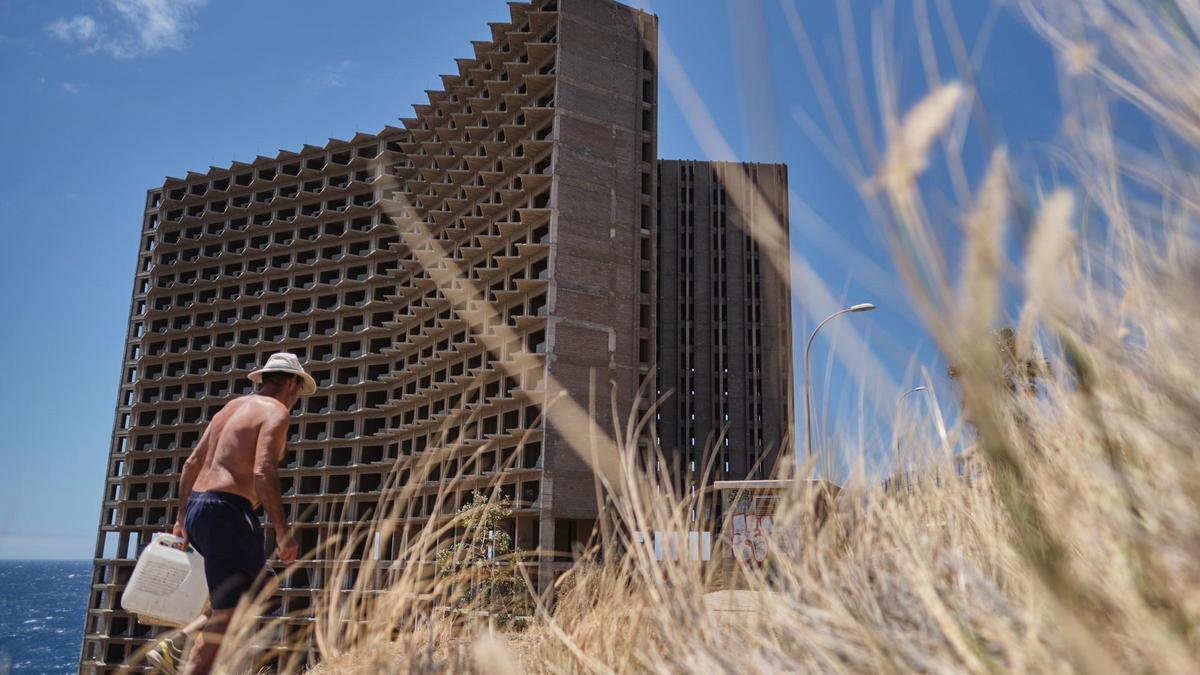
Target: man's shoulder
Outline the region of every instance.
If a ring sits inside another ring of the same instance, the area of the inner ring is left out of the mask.
[[[266,423],[276,423],[291,416],[276,400],[254,394],[248,394],[236,398],[226,405],[225,410],[243,410],[258,421]]]
[[[252,394],[242,397],[247,400],[247,404],[255,406],[255,413],[261,415],[262,421],[270,423],[277,423],[290,417],[290,412],[277,400],[267,397]]]

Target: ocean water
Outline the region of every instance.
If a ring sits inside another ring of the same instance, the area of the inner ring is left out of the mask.
[[[18,561],[0,560],[0,673],[76,673],[88,596],[91,561]]]

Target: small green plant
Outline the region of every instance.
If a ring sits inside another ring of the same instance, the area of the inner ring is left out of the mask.
[[[464,503],[456,514],[463,532],[455,543],[439,550],[435,558],[438,577],[450,580],[457,585],[456,599],[463,610],[485,612],[499,623],[510,623],[514,617],[528,614],[532,608],[525,585],[518,569],[522,556],[514,548],[512,538],[502,524],[513,515],[509,499],[494,500],[475,490],[470,503]]]

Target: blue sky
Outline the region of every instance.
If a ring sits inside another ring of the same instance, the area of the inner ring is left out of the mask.
[[[507,19],[507,5],[499,0],[426,3],[192,0],[66,0],[54,3],[0,0],[0,85],[4,93],[0,139],[6,160],[0,168],[0,315],[5,319],[0,341],[8,381],[1,388],[0,557],[86,558],[92,555],[144,192],[167,176],[218,166],[395,124],[460,56],[471,55],[470,40],[489,38],[487,22]],[[796,122],[798,108],[820,116],[782,5],[774,0],[660,0],[636,3],[660,15],[660,31],[680,65],[668,86],[660,83],[660,157],[786,161],[793,195],[791,231],[794,255],[802,256],[837,302],[876,301],[879,311],[851,318],[887,377],[902,387],[910,364],[923,362],[938,374],[944,369],[905,301],[881,231],[867,219],[855,193]],[[1058,132],[1058,102],[1051,54],[1011,11],[973,2],[951,3],[968,49],[986,36],[978,85],[997,137],[1008,143],[1017,161]],[[814,377],[828,433],[855,425],[861,414],[872,426],[892,411],[860,404],[854,369],[830,357],[822,340],[814,350]],[[845,92],[838,19],[834,1],[794,0],[833,89]],[[899,2],[894,34],[902,103],[910,104],[925,91],[909,2]],[[692,86],[728,147],[718,156],[694,134],[695,115],[686,115],[673,97],[686,83]],[[794,310],[797,357],[810,321],[804,307],[821,308],[817,284],[808,284]],[[870,14],[854,1],[850,21],[863,60],[868,62]],[[982,161],[980,148],[968,148],[968,167],[975,176]],[[949,44],[939,37],[935,49],[949,63]],[[764,104],[742,106],[745,92]]]

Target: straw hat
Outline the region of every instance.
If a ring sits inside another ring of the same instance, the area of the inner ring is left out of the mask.
[[[270,356],[263,367],[250,373],[248,377],[253,383],[260,384],[264,373],[271,372],[283,372],[300,376],[304,382],[302,395],[311,395],[316,391],[317,387],[315,380],[303,369],[296,355],[286,352],[279,352]]]

